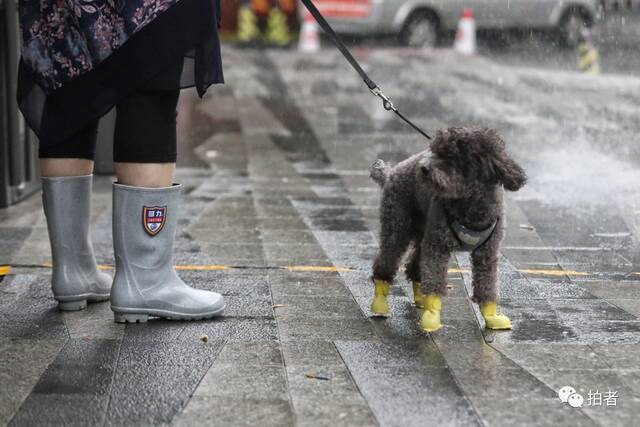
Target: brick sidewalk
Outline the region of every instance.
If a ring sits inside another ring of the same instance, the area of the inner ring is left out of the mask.
[[[514,331],[497,333],[481,331],[475,306],[467,299],[470,282],[466,257],[459,254],[451,263],[451,293],[443,302],[443,330],[428,336],[417,329],[418,311],[411,305],[409,286],[400,275],[391,295],[392,317],[384,320],[370,318],[370,266],[377,247],[378,190],[368,178],[367,167],[377,156],[396,161],[422,149],[424,142],[380,110],[334,53],[315,58],[283,53],[227,50],[227,86],[213,89],[204,101],[195,105],[184,147],[195,147],[177,178],[185,186],[175,260],[186,283],[223,293],[228,307],[222,319],[199,322],[152,321],[135,325],[115,324],[108,304],[96,304],[79,313],[58,312],[49,287],[49,248],[39,195],[0,213],[0,262],[7,260],[13,270],[0,284],[0,424],[25,425],[57,424],[106,425],[402,425],[630,425],[640,407],[640,303],[635,264],[619,264],[610,251],[579,253],[570,248],[598,246],[590,231],[617,221],[618,229],[630,226],[613,211],[602,210],[597,217],[572,217],[572,212],[531,199],[507,201],[508,231],[501,260],[502,305],[514,323]],[[456,114],[457,120],[478,121],[487,105],[503,105],[516,111],[527,92],[520,90],[524,82],[544,81],[544,76],[495,67],[496,74],[507,70],[504,84],[490,86],[486,74],[459,71],[449,52],[424,55],[408,51],[390,51],[367,56],[381,82],[421,67],[428,72],[388,88],[395,101],[432,130]],[[112,265],[110,177],[98,177],[95,184],[93,239],[99,263]],[[569,408],[557,399],[557,389],[570,384],[586,397],[589,390],[617,390],[620,396],[615,407]],[[516,117],[498,117],[488,124],[502,130],[517,155],[525,158],[532,150]],[[613,254],[632,260],[633,247],[624,242]],[[484,89],[484,102],[468,95]],[[480,70],[492,64],[477,58]],[[413,95],[421,86],[425,100]],[[595,260],[580,265],[587,255]],[[456,108],[465,100],[468,109]]]

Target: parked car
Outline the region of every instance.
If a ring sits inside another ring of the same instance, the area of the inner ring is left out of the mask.
[[[574,46],[578,43],[582,29],[593,25],[596,19],[599,0],[355,0],[315,0],[321,10],[326,12],[328,21],[338,33],[363,35],[384,34],[397,34],[403,43],[409,46],[419,47],[434,46],[442,32],[455,30],[463,8],[472,8],[478,29],[539,29],[556,31],[565,45]],[[359,13],[343,13],[352,9]]]

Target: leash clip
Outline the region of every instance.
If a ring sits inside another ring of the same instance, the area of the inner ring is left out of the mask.
[[[389,111],[393,110],[394,112],[398,110],[396,108],[390,99],[381,91],[379,87],[378,88],[377,86],[372,89],[369,90],[376,96],[382,99],[383,103],[383,106],[385,110]]]

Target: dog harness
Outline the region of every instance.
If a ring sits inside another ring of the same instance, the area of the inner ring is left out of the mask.
[[[494,221],[488,228],[479,231],[470,229],[459,222],[451,219],[449,214],[445,213],[449,227],[458,242],[460,246],[460,250],[473,252],[485,244],[490,239],[494,232],[498,222],[499,218]]]

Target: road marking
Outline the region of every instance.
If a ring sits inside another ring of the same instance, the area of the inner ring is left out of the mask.
[[[222,265],[178,265],[174,267],[176,270],[207,271],[216,271],[232,269],[233,267]]]
[[[599,274],[595,273],[581,272],[569,270],[547,269],[518,269],[517,272],[524,274],[538,275],[549,276],[589,276]],[[471,270],[465,269],[449,269],[447,273],[471,273]],[[640,273],[633,273],[636,274],[640,274]]]
[[[294,272],[343,272],[356,271],[353,269],[344,267],[328,266],[283,266],[282,269]]]
[[[630,237],[632,233],[626,232],[614,232],[610,233],[594,233],[593,235],[594,237],[613,238]]]
[[[583,247],[561,246],[557,247],[547,246],[534,247],[528,246],[509,246],[501,248],[503,250],[515,250],[538,251],[591,251],[595,252],[600,251],[612,251],[616,248],[598,247]]]
[[[570,270],[561,270],[539,269],[521,269],[517,271],[521,272],[520,273],[536,275],[553,276],[587,276],[592,275],[591,273],[574,271]]]
[[[292,272],[351,272],[363,269],[340,266],[293,265],[287,266],[263,266],[241,265],[213,265],[176,265],[174,269],[182,271],[223,271],[247,269],[262,270],[282,270]],[[522,274],[553,277],[566,276],[575,276],[579,277],[594,276],[640,276],[640,272],[612,272],[608,273],[555,269],[519,269],[518,272]],[[0,276],[13,275],[17,273],[14,271],[23,268],[53,268],[50,263],[29,265],[24,264],[16,265],[4,265],[0,266]],[[449,268],[448,273],[453,274],[472,273],[470,269]],[[112,270],[116,267],[106,264],[98,264],[99,270]]]

